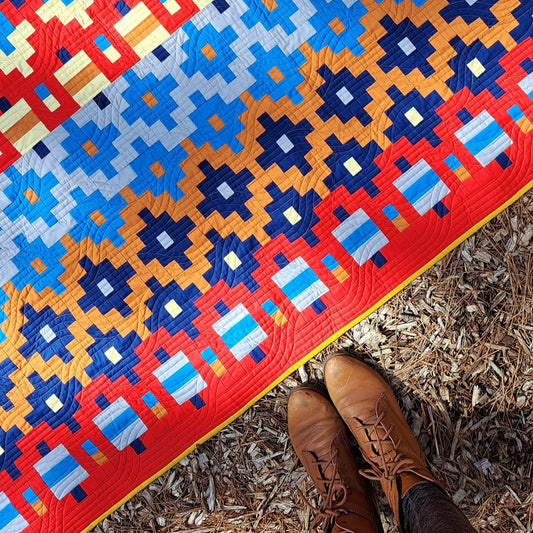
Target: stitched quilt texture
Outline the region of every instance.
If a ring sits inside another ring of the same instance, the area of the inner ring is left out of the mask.
[[[69,533],[84,531],[225,424],[330,341],[373,310],[531,187],[533,96],[533,3],[521,0],[212,0],[0,0],[0,483],[0,533]]]

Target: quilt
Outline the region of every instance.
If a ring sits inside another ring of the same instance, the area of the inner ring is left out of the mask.
[[[0,533],[67,533],[85,531],[230,421],[321,348],[380,305],[533,185],[531,169],[533,104],[533,3],[525,0],[63,0],[0,0]]]

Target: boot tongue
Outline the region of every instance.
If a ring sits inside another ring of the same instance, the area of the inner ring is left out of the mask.
[[[410,472],[399,475],[400,480],[399,485],[400,491],[400,499],[403,499],[408,491],[413,487],[421,483],[428,482],[428,480],[421,476]]]

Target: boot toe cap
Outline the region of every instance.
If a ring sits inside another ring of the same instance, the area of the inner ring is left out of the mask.
[[[326,363],[324,372],[326,384],[329,392],[331,396],[339,396],[344,391],[356,391],[363,392],[368,389],[374,393],[390,389],[388,385],[384,380],[372,367],[348,354],[341,352],[332,356]]]

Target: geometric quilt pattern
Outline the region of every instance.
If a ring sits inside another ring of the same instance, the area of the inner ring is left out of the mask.
[[[211,2],[143,1],[106,4],[88,0],[0,1],[0,138],[4,168],[0,180],[0,533],[83,531],[224,425],[335,336],[370,312],[533,185],[529,171],[533,125],[533,5],[525,0],[216,0]],[[56,39],[38,57],[56,57],[40,69],[32,54],[47,31]],[[26,112],[15,137],[13,108]],[[69,28],[63,42],[53,28]],[[117,67],[100,68],[104,56]]]
[[[0,171],[4,169],[90,100],[141,58],[154,50],[176,30],[179,26],[212,0],[120,0],[113,2],[102,0],[10,0],[0,2]]]

